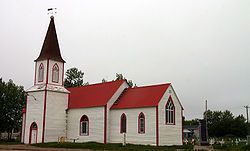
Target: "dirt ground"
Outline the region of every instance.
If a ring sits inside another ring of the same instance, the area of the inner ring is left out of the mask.
[[[56,148],[41,148],[29,145],[19,144],[17,145],[0,145],[0,150],[3,151],[11,151],[9,150],[14,151],[91,151],[93,150],[85,149],[72,149]],[[215,150],[211,147],[205,146],[194,146],[194,150],[202,150],[213,151]]]
[[[203,150],[204,151],[214,151],[213,147],[211,146],[199,146],[195,145],[194,148],[195,151]]]
[[[91,151],[93,150],[85,149],[71,149],[55,148],[42,148],[36,147],[29,145],[25,145],[20,144],[16,145],[0,145],[0,150],[3,151],[11,151],[9,150],[14,151]]]

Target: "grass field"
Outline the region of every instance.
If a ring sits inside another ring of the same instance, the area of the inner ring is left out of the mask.
[[[39,147],[43,147],[62,148],[66,148],[83,149],[102,150],[107,150],[126,151],[166,151],[173,151],[179,149],[181,149],[185,151],[189,151],[193,150],[193,145],[174,146],[162,146],[156,147],[158,146],[141,145],[137,145],[127,144],[126,146],[122,146],[122,144],[105,144],[93,142],[89,142],[87,143],[51,143],[39,144],[35,144],[33,145]]]
[[[213,144],[214,149],[222,150],[233,151],[250,151],[250,145],[245,145],[245,143],[242,143],[238,145],[226,144],[221,146],[220,144],[214,145]]]

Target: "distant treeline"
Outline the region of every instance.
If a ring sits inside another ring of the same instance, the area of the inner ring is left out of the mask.
[[[209,137],[242,137],[240,138],[246,137],[247,133],[247,125],[246,120],[243,115],[239,115],[235,117],[231,112],[227,110],[225,111],[214,111],[208,110],[207,113],[208,127],[208,131]],[[199,120],[198,119],[194,119],[192,120],[188,120],[183,123],[186,125],[197,125],[199,124]]]

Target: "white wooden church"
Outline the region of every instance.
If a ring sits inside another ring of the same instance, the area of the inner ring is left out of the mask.
[[[68,141],[76,140],[78,142],[85,142],[92,141],[104,143],[123,143],[125,133],[127,143],[151,145],[182,145],[183,141],[182,124],[183,108],[171,84],[170,83],[155,85],[136,87],[130,87],[125,80],[113,81],[88,85],[66,89],[63,85],[64,73],[64,64],[65,62],[61,56],[54,22],[54,18],[52,15],[44,42],[39,56],[35,61],[35,68],[34,85],[27,90],[27,100],[26,106],[23,110],[23,118],[21,136],[21,142],[27,144],[51,142],[57,142],[59,138],[64,138]]]

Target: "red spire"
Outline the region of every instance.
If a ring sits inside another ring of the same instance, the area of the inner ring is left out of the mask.
[[[49,59],[62,62],[66,62],[62,59],[59,46],[56,31],[54,22],[54,18],[55,17],[51,16],[50,24],[49,25],[45,39],[39,56],[35,61],[37,61]]]

